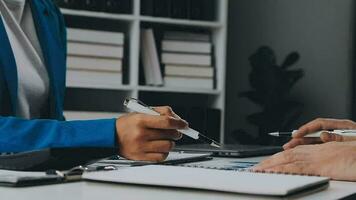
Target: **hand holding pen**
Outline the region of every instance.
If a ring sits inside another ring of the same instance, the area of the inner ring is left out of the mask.
[[[146,161],[161,161],[165,160],[169,153],[175,146],[175,141],[180,139],[183,135],[176,130],[188,127],[188,123],[183,120],[178,118],[170,108],[165,106],[166,107],[157,107],[153,110],[161,115],[157,116],[147,115],[139,113],[132,113],[124,115],[118,118],[116,122],[117,142],[119,150],[119,155],[128,159]]]
[[[124,107],[125,106],[129,109],[135,112],[140,113],[147,115],[157,116],[161,116],[162,114],[153,109],[137,99],[132,98],[130,99],[126,99],[124,103]],[[222,147],[220,146],[222,145],[212,139],[193,129],[188,127],[184,127],[186,128],[177,128],[179,132],[193,139],[202,141],[203,142],[208,144],[213,147],[218,148]],[[178,116],[174,114],[173,118]],[[179,117],[177,118],[180,120],[181,120]],[[170,112],[173,113],[173,112],[174,111]]]
[[[348,141],[356,141],[356,123],[350,120],[346,120],[326,119],[321,118],[312,121],[300,127],[298,130],[294,132],[290,141],[283,146],[284,149],[290,149],[300,145],[315,144],[328,142],[335,141],[339,142]],[[307,137],[312,135],[309,134],[314,134],[319,131],[319,137]]]

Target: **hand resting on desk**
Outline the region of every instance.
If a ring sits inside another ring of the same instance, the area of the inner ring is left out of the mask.
[[[264,171],[288,173],[305,174],[317,175],[329,177],[336,180],[356,181],[356,137],[349,137],[333,134],[323,133],[320,138],[302,138],[307,134],[322,130],[347,129],[356,129],[356,123],[349,120],[323,119],[317,119],[306,124],[299,129],[298,132],[291,141],[284,145],[285,151],[274,155],[253,168],[257,171]]]
[[[183,136],[176,130],[188,127],[188,123],[175,114],[170,107],[156,107],[155,110],[161,114],[161,116],[156,116],[134,113],[128,114],[119,118],[116,123],[117,140],[119,148],[119,155],[131,160],[152,161],[163,161],[168,155],[169,151],[171,151],[175,144],[174,141],[178,140]]]
[[[332,142],[321,144],[307,145],[303,145],[278,153],[263,161],[253,168],[256,171],[276,172],[287,173],[305,174],[312,175],[317,175],[329,177],[335,180],[356,181],[356,141],[351,142]]]

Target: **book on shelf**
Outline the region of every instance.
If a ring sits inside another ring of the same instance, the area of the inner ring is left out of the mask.
[[[105,12],[113,13],[117,13],[126,14],[132,13],[132,4],[133,0],[95,0],[98,1],[103,1],[105,2],[104,9]]]
[[[141,0],[141,14],[147,16],[153,16],[154,10],[153,0]]]
[[[156,86],[163,85],[163,82],[161,69],[156,45],[155,40],[153,29],[143,29],[141,33],[141,56],[144,73],[146,84],[147,85],[152,85]]]
[[[182,66],[176,65],[166,65],[165,68],[165,76],[175,76],[188,77],[207,78],[214,78],[214,68],[210,66],[203,66],[205,67],[197,66],[190,66],[180,65]]]
[[[174,18],[187,19],[188,17],[189,8],[189,4],[190,0],[172,0],[171,3],[171,17]]]
[[[77,0],[79,4],[79,9],[87,10],[92,11],[101,11],[103,10],[105,5],[105,1],[101,0],[102,1],[96,0],[83,0],[79,1]]]
[[[163,39],[166,40],[186,41],[196,41],[207,42],[211,42],[211,35],[208,33],[191,32],[177,31],[168,31],[164,33],[164,35]]]
[[[217,0],[141,0],[141,12],[143,15],[147,15],[159,17],[168,17],[182,19],[202,20],[207,21],[212,21],[216,19],[215,15],[217,6]]]
[[[207,66],[211,66],[212,64],[212,58],[210,54],[198,54],[178,53],[173,53],[163,52],[162,55],[162,63],[167,64],[189,65]]]
[[[67,58],[67,68],[70,69],[82,70],[99,71],[120,72],[122,72],[122,60],[118,59],[114,59],[97,57],[93,57],[73,56],[69,55]]]
[[[167,87],[178,88],[182,88],[201,89],[213,89],[214,87],[214,79],[212,78],[202,78],[192,77],[172,76],[165,76],[164,79],[164,85]]]
[[[189,14],[189,18],[194,20],[198,20],[211,21],[215,20],[216,16],[215,16],[217,0],[191,0],[190,2],[189,9],[190,13]]]
[[[192,41],[174,40],[163,40],[162,43],[162,51],[169,52],[174,52],[191,53],[195,53],[210,54],[212,50],[212,44],[209,42]]]
[[[68,49],[68,55],[87,56],[101,57],[110,58],[123,59],[124,53],[124,51],[123,46],[116,46],[97,44],[90,43],[74,42],[70,41],[67,45]]]
[[[171,13],[171,0],[153,0],[153,5],[154,10],[153,11],[153,15],[157,17],[170,17]]]
[[[132,13],[132,0],[54,0],[55,2],[59,7],[71,9],[95,11],[113,13],[118,13],[127,14]]]
[[[124,44],[124,34],[120,32],[113,32],[96,30],[92,30],[75,28],[68,28],[67,31],[67,37],[68,41],[82,42],[100,44],[114,45],[123,46]]]
[[[88,71],[69,69],[67,72],[66,85],[70,87],[78,87],[82,86],[89,87],[113,87],[122,85],[122,73],[118,72],[114,73],[112,72],[98,71]]]

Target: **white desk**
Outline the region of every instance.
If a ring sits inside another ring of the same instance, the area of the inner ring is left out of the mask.
[[[0,199],[13,200],[42,200],[40,199],[62,200],[131,200],[149,199],[156,200],[173,200],[177,199],[208,200],[256,199],[276,199],[274,198],[270,198],[254,196],[240,195],[226,193],[194,190],[170,188],[139,186],[119,184],[88,182],[75,182],[77,183],[72,183],[33,187],[21,188],[14,188],[0,187]],[[337,199],[351,194],[356,193],[356,183],[331,181],[330,187],[324,191],[312,194],[287,198],[288,199],[313,199],[317,200],[321,199],[325,200],[332,199]],[[238,159],[241,160],[256,161],[262,158],[249,158],[247,159]]]

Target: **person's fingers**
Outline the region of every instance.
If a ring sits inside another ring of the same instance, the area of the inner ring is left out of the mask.
[[[178,140],[182,138],[182,134],[176,130],[167,130],[149,129],[145,131],[146,139],[150,141],[157,140]]]
[[[188,123],[186,121],[169,116],[155,116],[140,114],[138,114],[137,117],[139,118],[138,120],[140,124],[141,125],[148,128],[159,129],[183,129],[188,127]]]
[[[144,160],[145,161],[150,161],[159,162],[163,161],[168,157],[169,153],[147,153],[146,155],[145,153]]]
[[[320,137],[323,142],[329,142],[333,141],[340,142],[352,141],[356,141],[356,137],[347,136],[343,136],[338,134],[328,133],[329,132],[325,132],[323,133],[322,133]]]
[[[175,143],[173,141],[163,140],[159,140],[155,141],[152,141],[147,143],[142,147],[146,153],[168,153],[175,147]]]
[[[174,117],[174,118],[181,119],[181,117],[176,114],[172,109],[171,107],[167,106],[162,106],[160,107],[154,107],[153,109],[158,112],[162,115]]]
[[[321,118],[312,121],[306,124],[299,128],[295,134],[292,136],[295,138],[300,138],[310,133],[322,130],[347,129],[351,129],[355,128],[355,123],[349,120],[326,119]]]
[[[286,164],[300,160],[298,152],[297,154],[296,151],[288,150],[276,154],[261,162],[257,165],[253,167],[253,170],[263,170],[276,166]]]
[[[322,142],[320,138],[294,138],[287,143],[283,145],[283,148],[286,150],[293,148],[300,145],[315,144],[317,144]]]
[[[319,174],[315,173],[318,166],[312,166],[312,165],[302,161],[298,161],[296,162],[285,164],[280,165],[265,169],[264,171],[268,172],[281,173],[297,174],[312,175],[317,175]]]

